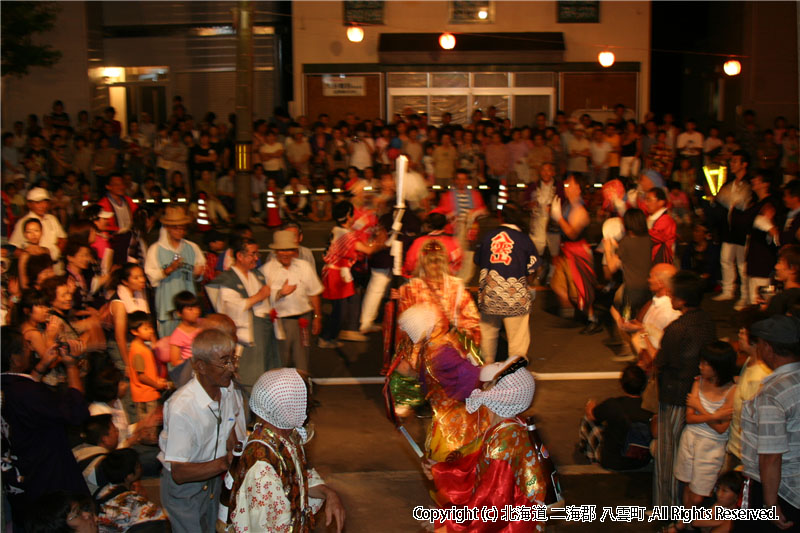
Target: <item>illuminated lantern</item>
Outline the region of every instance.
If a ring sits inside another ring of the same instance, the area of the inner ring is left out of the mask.
[[[440,35],[439,40],[440,45],[443,49],[450,50],[454,48],[456,41],[455,37],[449,32],[445,32]]]
[[[482,20],[486,20],[488,16],[488,11],[485,9],[481,9],[478,13],[478,18]]]
[[[615,61],[615,56],[613,52],[606,50],[598,53],[598,61],[600,65],[607,68],[613,65]]]
[[[350,25],[347,30],[347,37],[349,41],[354,42],[361,42],[364,37],[364,32],[362,28],[355,25]]]
[[[737,60],[733,59],[725,62],[723,66],[724,72],[729,76],[734,76],[738,75],[741,71],[741,63]]]

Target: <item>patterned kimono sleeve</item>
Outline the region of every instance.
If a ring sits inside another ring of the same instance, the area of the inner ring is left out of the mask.
[[[470,293],[466,288],[461,288],[462,294],[460,298],[460,307],[458,311],[459,328],[470,333],[473,340],[476,344],[480,344],[481,339],[480,320],[480,315],[477,307]]]
[[[248,471],[237,494],[235,508],[231,512],[231,521],[237,533],[260,531],[275,533],[289,533],[291,529],[291,516],[290,503],[284,494],[282,483],[280,478],[270,464],[264,461],[258,461]]]
[[[313,488],[313,487],[326,484],[324,480],[314,468],[309,468],[307,472],[308,484],[309,489]],[[324,499],[316,498],[309,496],[308,501],[313,513],[315,514],[320,511],[325,501]]]

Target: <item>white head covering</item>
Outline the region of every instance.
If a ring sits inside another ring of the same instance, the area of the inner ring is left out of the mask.
[[[398,316],[398,324],[402,330],[406,332],[412,341],[416,343],[430,336],[436,324],[441,318],[439,310],[429,304],[422,303],[411,306]]]
[[[535,383],[532,375],[526,368],[521,368],[511,374],[503,377],[490,390],[475,389],[466,400],[466,408],[469,413],[473,413],[478,410],[483,404],[493,412],[502,417],[513,417],[525,411],[531,404],[535,389]]]
[[[249,400],[249,406],[253,413],[267,422],[280,429],[297,429],[305,441],[307,436],[303,425],[307,417],[306,411],[308,394],[305,382],[294,368],[282,368],[265,372],[258,380],[253,387],[251,396]]]

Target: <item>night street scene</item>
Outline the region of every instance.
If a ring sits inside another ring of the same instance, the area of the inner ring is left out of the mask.
[[[191,533],[662,532],[748,533],[800,531],[800,77],[797,1],[379,1],[1,1],[2,161],[0,441],[3,531],[17,533]]]

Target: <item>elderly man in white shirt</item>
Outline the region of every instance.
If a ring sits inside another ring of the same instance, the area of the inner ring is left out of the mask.
[[[230,466],[235,443],[246,439],[245,412],[241,394],[233,385],[235,343],[229,335],[217,329],[202,331],[195,339],[192,346],[192,360],[195,376],[168,399],[164,406],[164,427],[159,438],[159,459],[164,466],[161,476],[161,501],[169,516],[173,533],[214,533],[222,484],[220,475],[226,472]]]
[[[275,251],[275,257],[260,269],[270,286],[270,301],[277,314],[276,329],[276,336],[283,366],[288,366],[293,362],[297,369],[309,372],[310,342],[311,334],[317,335],[321,330],[321,295],[323,287],[315,271],[309,263],[297,257],[298,243],[296,234],[289,230],[276,231],[270,248]]]
[[[680,311],[674,309],[670,298],[671,290],[671,280],[677,271],[674,265],[666,263],[659,263],[651,268],[648,280],[650,290],[653,294],[652,300],[643,307],[644,313],[641,322],[637,320],[623,321],[617,312],[615,315],[620,329],[627,332],[631,335],[631,343],[639,357],[639,365],[649,368],[659,348],[664,329],[681,315]]]
[[[26,241],[24,235],[24,228],[26,221],[32,218],[40,220],[42,227],[42,233],[39,245],[49,250],[51,257],[54,261],[58,260],[66,240],[67,235],[56,217],[49,213],[50,205],[50,196],[47,190],[43,188],[37,187],[30,190],[27,195],[27,204],[30,211],[17,222],[9,239],[9,243],[20,249],[24,248]]]
[[[231,268],[223,272],[209,284],[219,288],[215,307],[217,311],[230,317],[236,323],[238,342],[243,347],[239,362],[238,372],[242,384],[250,388],[265,371],[280,366],[270,315],[271,309],[269,301],[270,288],[261,272],[255,269],[258,258],[258,245],[250,239],[240,239],[233,250],[235,261]]]

